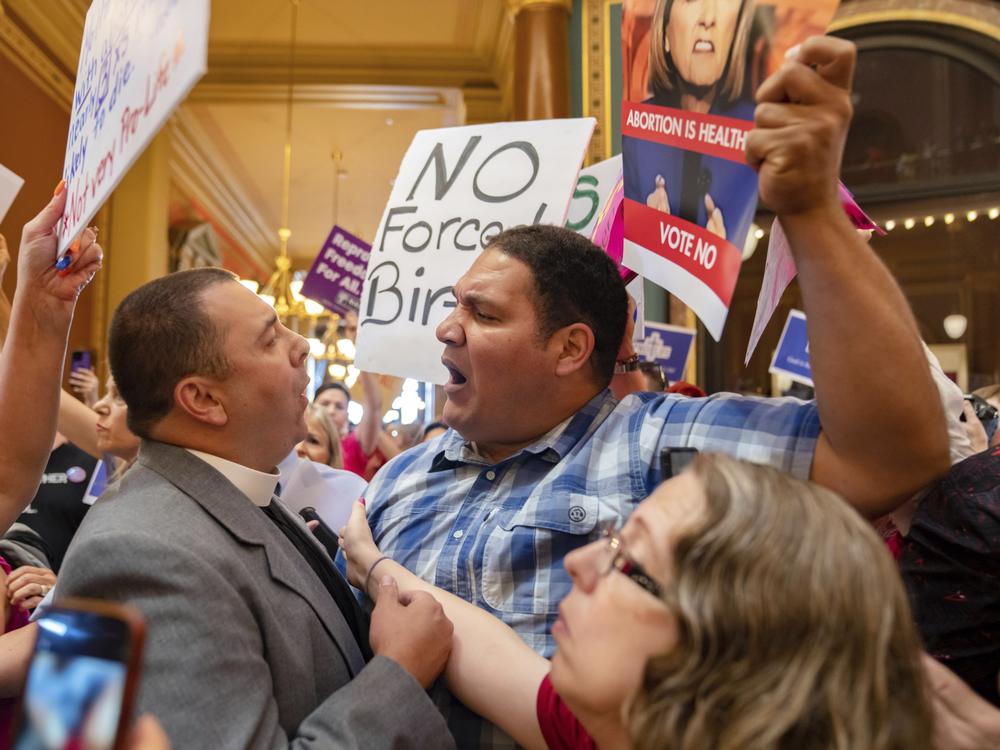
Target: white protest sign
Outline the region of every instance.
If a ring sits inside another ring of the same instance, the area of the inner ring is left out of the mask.
[[[24,180],[13,172],[0,164],[0,221],[2,221],[24,183]]]
[[[594,118],[498,123],[418,132],[404,158],[372,247],[359,315],[356,366],[364,370],[444,384],[448,374],[440,361],[443,345],[435,339],[435,329],[455,305],[451,289],[493,237],[505,229],[522,224],[564,225],[584,154],[595,124]]]
[[[569,209],[566,227],[581,234],[589,239],[592,235],[601,213],[622,173],[622,158],[620,154],[584,168],[580,172]]]
[[[63,172],[68,194],[65,213],[58,227],[60,254],[86,225],[168,117],[207,68],[209,0],[94,0],[87,14],[80,53]]]

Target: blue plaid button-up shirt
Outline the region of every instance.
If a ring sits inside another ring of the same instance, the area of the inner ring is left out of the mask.
[[[374,478],[365,494],[369,521],[380,550],[427,581],[481,607],[509,625],[538,653],[551,658],[555,645],[549,630],[558,616],[557,606],[572,586],[562,562],[567,553],[595,539],[605,523],[621,523],[661,481],[660,450],[667,447],[693,447],[702,452],[720,452],[757,463],[772,465],[807,479],[820,426],[815,404],[791,399],[762,399],[723,394],[695,400],[670,394],[634,394],[617,403],[607,390],[533,444],[495,465],[483,459],[454,430],[393,458]],[[492,729],[486,722],[459,718],[460,711],[449,711],[450,724],[460,747],[491,746]]]

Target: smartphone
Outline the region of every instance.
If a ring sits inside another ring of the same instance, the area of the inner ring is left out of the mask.
[[[70,364],[71,362],[70,373],[74,372],[79,369],[91,369],[92,365],[92,355],[90,351],[86,350],[76,350],[71,353]]]
[[[80,599],[61,599],[37,620],[38,633],[11,748],[18,750],[87,748],[91,750],[119,750],[125,748],[132,721],[132,705],[138,682],[145,627],[141,617],[133,608],[105,602]]]
[[[665,481],[678,475],[687,467],[698,453],[698,449],[686,447],[677,447],[675,448],[665,448],[661,450],[660,456],[662,479]]]

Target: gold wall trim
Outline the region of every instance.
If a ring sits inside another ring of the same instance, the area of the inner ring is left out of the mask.
[[[388,106],[427,106],[427,92],[449,88],[470,93],[469,122],[491,122],[509,119],[512,106],[513,56],[513,24],[508,20],[499,25],[497,45],[493,52],[480,55],[470,51],[401,49],[379,51],[348,49],[305,49],[299,52],[296,75],[296,101],[316,104],[327,100],[347,105],[352,90]],[[218,45],[210,49],[209,72],[192,92],[191,101],[208,102],[216,95],[230,102],[247,93],[258,101],[265,101],[277,87],[284,87],[287,95],[287,50],[270,46],[251,49]],[[393,104],[383,93],[395,91],[397,99]]]
[[[597,121],[594,133],[588,149],[586,163],[591,164],[608,158],[613,154],[612,133],[612,118],[616,116],[616,110],[611,104],[611,54],[615,46],[610,37],[610,10],[613,5],[621,6],[621,0],[583,0],[582,7],[584,16],[582,20],[581,83],[582,115],[594,117]]]
[[[387,48],[299,45],[296,56],[296,83],[328,83],[382,84],[436,86],[461,84],[469,81],[492,82],[491,58],[470,49],[409,47]],[[286,46],[274,45],[216,44],[210,46],[206,80],[223,82],[250,81],[288,83],[288,54]]]
[[[242,183],[237,175],[231,173],[222,160],[211,152],[214,146],[211,138],[204,130],[193,115],[182,106],[171,119],[169,125],[171,130],[170,179],[182,194],[200,204],[262,268],[270,268],[277,240],[274,230],[250,196],[239,187]]]
[[[481,23],[492,36],[494,42],[491,46],[488,39],[477,45],[484,50],[489,50],[488,55],[492,81],[499,92],[499,97],[489,119],[481,122],[508,120],[513,109],[514,53],[514,25],[512,15],[501,9],[501,13],[491,21]],[[466,84],[466,88],[475,84]],[[476,88],[483,87],[479,83]]]
[[[510,119],[503,113],[509,111],[510,103],[505,103],[503,93],[494,86],[465,86],[460,90],[461,96],[460,107],[456,109],[457,117],[457,124],[475,124],[495,122]]]
[[[956,12],[930,9],[891,9],[867,11],[860,9],[852,14],[852,6],[846,6],[845,11],[830,24],[829,31],[836,32],[865,25],[893,22],[914,22],[931,23],[962,28],[979,33],[1000,42],[1000,10],[984,9],[997,16],[997,22],[993,23]],[[976,5],[981,10],[984,6]]]
[[[86,14],[90,4],[88,0],[16,0],[4,0],[5,4],[10,10],[48,49],[55,61],[62,65],[66,70],[76,72]]]
[[[605,69],[606,51],[606,19],[605,10],[606,0],[583,0],[585,17],[582,24],[584,41],[582,74],[583,80],[583,113],[596,119],[595,130],[588,151],[587,163],[594,163],[607,158],[605,131],[605,112],[608,106],[608,98],[605,92],[605,81],[608,75]]]
[[[341,108],[389,108],[393,109],[451,107],[447,91],[439,88],[404,86],[378,86],[343,84],[296,84],[293,99],[293,104]],[[186,101],[193,103],[228,104],[249,104],[286,103],[288,95],[288,86],[281,83],[208,83],[200,83],[194,88]]]
[[[614,46],[610,37],[611,30],[610,13],[612,5],[621,5],[621,0],[604,0],[603,15],[603,61],[604,95],[603,129],[604,143],[604,151],[603,158],[608,159],[613,153],[612,134],[613,130],[612,119],[616,114],[616,108],[612,105],[611,68],[611,51]],[[621,55],[621,46],[619,42],[618,48]]]
[[[591,114],[589,91],[589,29],[590,25],[589,21],[590,15],[588,11],[588,0],[581,0],[580,6],[582,17],[580,21],[581,33],[580,83],[581,109],[581,115],[588,118]],[[586,161],[590,161],[589,148]]]
[[[549,6],[561,8],[568,13],[572,13],[572,0],[507,0],[507,4],[511,12],[515,17],[521,11],[529,7],[545,7]]]
[[[44,93],[52,99],[60,108],[69,113],[71,109],[74,86],[73,80],[62,71],[39,46],[35,44],[4,10],[4,6],[0,4],[0,53],[6,57]]]

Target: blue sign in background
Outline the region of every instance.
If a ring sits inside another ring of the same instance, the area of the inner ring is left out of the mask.
[[[635,346],[637,352],[644,361],[651,361],[660,364],[667,380],[672,381],[682,380],[696,332],[695,330],[646,321],[644,325],[644,337],[642,342],[637,342]]]
[[[783,374],[789,376],[795,381],[803,383],[812,387],[813,383],[810,362],[809,346],[805,314],[797,310],[790,310],[779,344],[769,369],[770,373]]]
[[[96,500],[103,493],[107,486],[109,477],[107,464],[103,460],[99,460],[96,465],[92,475],[83,500],[85,504],[92,505]]]

